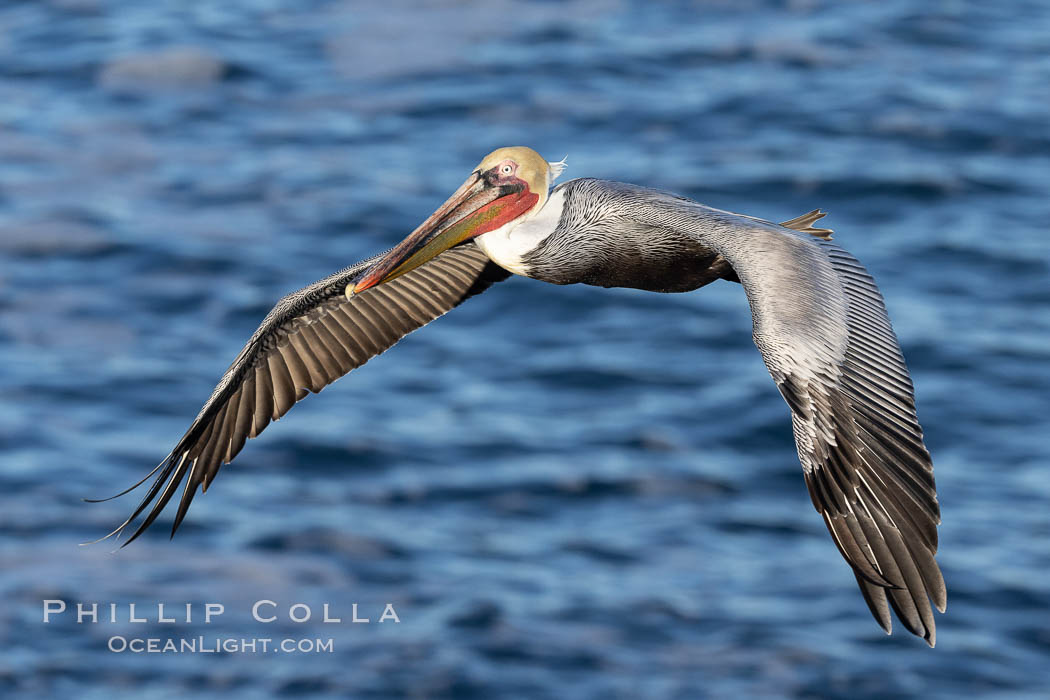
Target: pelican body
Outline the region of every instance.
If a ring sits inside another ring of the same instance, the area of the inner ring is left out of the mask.
[[[683,197],[634,185],[581,178],[551,188],[562,167],[521,146],[491,152],[449,200],[392,250],[334,274],[280,300],[230,366],[192,424],[165,459],[131,489],[156,476],[136,510],[111,534],[119,533],[145,514],[125,546],[150,526],[182,485],[182,493],[172,529],[174,535],[199,487],[205,491],[223,463],[229,463],[246,443],[310,392],[316,392],[472,296],[513,274],[556,284],[583,284],[685,293],[720,279],[741,283],[752,309],[753,339],[790,410],[798,454],[812,501],[853,572],[872,614],[887,633],[891,631],[891,607],[908,630],[935,645],[935,624],[931,604],[943,613],[946,603],[945,585],[935,558],[940,517],[931,461],[916,417],[912,384],[878,289],[862,264],[830,240],[830,230],[811,226],[825,214],[815,211],[780,224],[708,207]]]

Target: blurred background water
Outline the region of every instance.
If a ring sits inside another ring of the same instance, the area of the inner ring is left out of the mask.
[[[230,1],[215,3],[54,0],[0,5],[0,596],[0,692],[8,697],[258,697],[262,694],[434,698],[944,697],[1038,697],[1050,688],[1050,519],[1047,456],[1050,332],[1047,248],[1050,211],[1050,6],[1041,2],[719,3]],[[821,206],[840,240],[879,280],[913,375],[944,510],[940,558],[950,592],[935,651],[902,630],[884,637],[807,497],[794,451],[788,414],[750,340],[750,316],[740,288],[724,282],[684,296],[549,285],[514,278],[469,303],[293,411],[228,465],[172,542],[161,526],[116,555],[109,544],[78,548],[124,519],[135,497],[95,506],[80,502],[130,485],[168,452],[261,317],[281,295],[393,244],[435,208],[491,148],[522,143],[570,164],[565,177],[596,176],[670,189],[714,206],[781,221]],[[181,624],[41,624],[43,601],[225,604],[218,622]],[[333,638],[334,652],[311,654],[131,654],[105,650],[109,636]],[[256,599],[277,601],[282,620],[262,626],[248,612]],[[373,625],[319,622],[324,601],[346,622],[354,602]],[[310,623],[290,624],[286,608],[297,601],[314,606]],[[401,624],[375,622],[385,602],[395,605]]]

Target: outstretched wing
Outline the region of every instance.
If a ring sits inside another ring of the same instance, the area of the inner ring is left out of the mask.
[[[219,382],[199,414],[168,456],[133,489],[156,474],[153,483],[130,517],[112,534],[121,532],[149,507],[150,511],[125,544],[137,538],[159,515],[184,480],[185,484],[171,534],[178,528],[199,486],[206,491],[221,466],[232,461],[248,439],[256,437],[273,420],[277,420],[310,392],[316,392],[395,344],[401,338],[442,315],[470,297],[510,275],[493,263],[472,241],[446,251],[424,265],[393,280],[346,298],[345,287],[368,268],[375,258],[357,264],[283,298],[266,317]]]
[[[935,623],[929,599],[943,613],[947,592],[935,558],[940,517],[931,460],[916,416],[912,383],[877,286],[862,265],[848,253],[829,241],[803,238],[786,232],[758,233],[762,245],[726,256],[743,283],[752,307],[755,343],[791,411],[796,444],[813,504],[821,514],[838,548],[852,567],[871,612],[887,633],[891,630],[890,605],[909,631],[935,645]]]
[[[752,312],[754,340],[775,382],[790,407],[797,449],[814,506],[821,514],[838,548],[852,568],[873,616],[888,633],[891,629],[890,606],[909,631],[935,644],[935,623],[930,602],[943,613],[946,605],[945,585],[935,558],[940,517],[931,460],[916,416],[912,384],[879,290],[861,263],[828,239],[828,230],[807,228],[820,212],[812,212],[782,225],[708,208],[672,195],[606,183],[604,196],[626,197],[634,220],[687,235],[720,254],[730,265],[747,293]]]

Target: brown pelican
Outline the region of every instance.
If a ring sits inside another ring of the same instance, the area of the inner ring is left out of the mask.
[[[719,279],[741,283],[751,306],[755,344],[790,410],[797,449],[812,501],[853,572],[872,614],[887,633],[891,631],[890,607],[909,631],[935,643],[935,624],[930,602],[943,613],[947,593],[935,558],[939,512],[931,461],[915,411],[912,384],[877,286],[858,260],[830,241],[830,230],[810,226],[825,214],[817,210],[780,224],[708,207],[682,197],[629,184],[580,178],[550,189],[563,164],[551,164],[530,148],[512,147],[491,152],[438,210],[392,250],[340,271],[282,299],[267,316],[227,370],[203,408],[167,457],[134,487],[157,475],[133,514],[111,534],[121,532],[150,508],[126,545],[149,527],[184,482],[171,534],[178,528],[198,487],[206,491],[221,466],[308,393],[317,391],[395,344],[400,339],[513,273],[556,284],[578,283],[664,292],[688,292]]]

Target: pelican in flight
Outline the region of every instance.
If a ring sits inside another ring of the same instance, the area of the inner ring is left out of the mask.
[[[720,279],[740,283],[751,305],[754,342],[790,410],[797,450],[812,501],[854,574],[871,613],[888,634],[891,630],[890,607],[908,630],[935,645],[934,607],[944,612],[947,592],[935,557],[939,512],[931,461],[915,411],[912,383],[878,288],[862,264],[830,240],[830,230],[811,226],[825,214],[817,210],[780,224],[704,206],[685,197],[629,184],[585,178],[550,187],[563,168],[524,146],[490,152],[448,200],[397,246],[284,297],[268,314],[220,380],[200,412],[167,457],[129,491],[156,476],[132,515],[111,534],[119,533],[146,514],[125,545],[147,530],[183,484],[172,531],[173,536],[199,487],[206,491],[223,464],[309,393],[318,391],[394,345],[398,340],[513,274],[561,285],[577,283],[670,293],[691,291]]]

